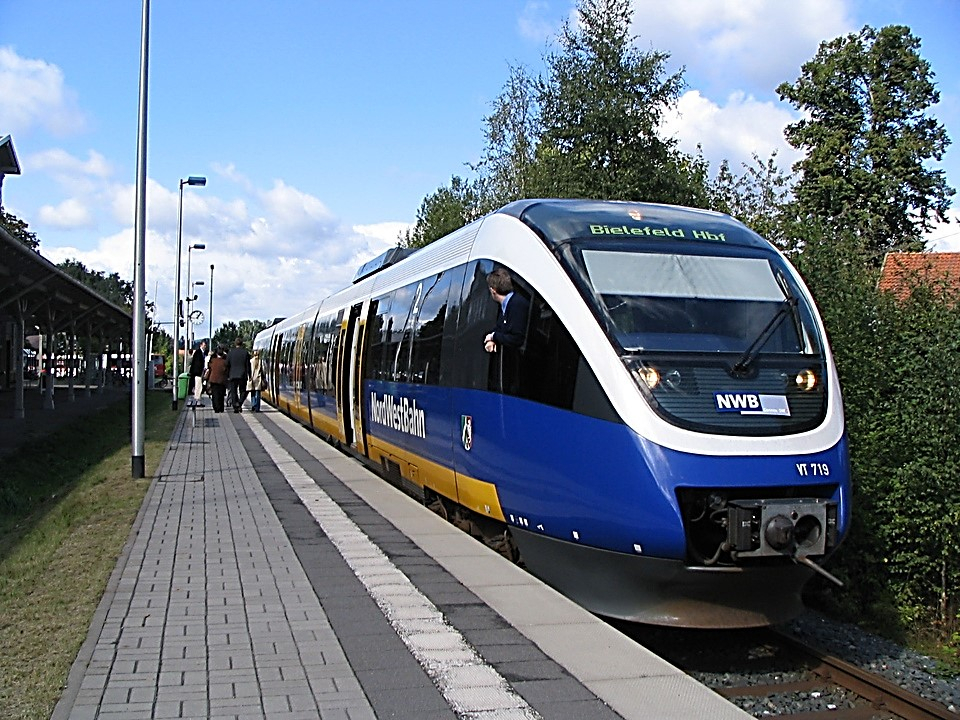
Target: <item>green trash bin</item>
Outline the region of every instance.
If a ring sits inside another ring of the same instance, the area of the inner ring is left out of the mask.
[[[189,373],[181,373],[178,378],[178,388],[177,392],[179,400],[183,400],[187,397],[189,384]]]

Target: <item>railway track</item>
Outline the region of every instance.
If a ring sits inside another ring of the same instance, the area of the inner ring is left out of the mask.
[[[682,631],[619,625],[620,629],[738,706],[758,718],[789,718],[795,720],[959,720],[960,716],[943,705],[926,699],[885,678],[802,642],[793,637],[771,629],[740,631]]]

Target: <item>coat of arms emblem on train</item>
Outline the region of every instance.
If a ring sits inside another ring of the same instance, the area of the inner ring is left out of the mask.
[[[472,447],[472,416],[466,415],[461,415],[461,441],[463,446],[466,451],[470,451]]]

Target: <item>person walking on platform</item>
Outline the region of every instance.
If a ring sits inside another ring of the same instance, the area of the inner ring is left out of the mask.
[[[261,391],[265,389],[266,385],[261,362],[260,350],[254,350],[250,365],[251,370],[247,388],[250,394],[251,408],[251,412],[259,412],[261,403]]]
[[[205,367],[205,361],[207,346],[206,340],[202,340],[192,355],[189,372],[190,379],[190,383],[189,387],[193,394],[193,400],[192,405],[202,407],[203,403],[200,402],[203,386],[203,375]]]
[[[214,413],[223,413],[224,409],[227,381],[227,371],[226,348],[222,345],[212,352],[208,364],[208,380]]]
[[[237,337],[233,347],[227,355],[227,365],[229,401],[235,413],[240,413],[246,396],[247,381],[250,376],[250,366],[251,356],[244,346],[242,337]]]

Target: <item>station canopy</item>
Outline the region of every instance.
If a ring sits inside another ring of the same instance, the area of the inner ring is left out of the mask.
[[[73,333],[82,338],[90,334],[110,342],[118,339],[128,342],[132,332],[132,317],[129,312],[107,300],[63,271],[0,227],[0,322],[19,321],[22,307],[27,336],[34,325],[45,331]]]

